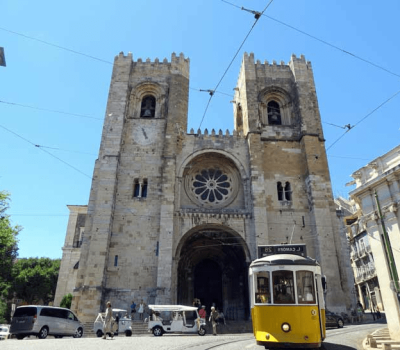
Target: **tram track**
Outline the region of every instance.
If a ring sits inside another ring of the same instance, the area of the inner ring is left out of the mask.
[[[249,336],[249,337],[237,339],[222,340],[214,339],[209,341],[207,338],[203,338],[204,340],[205,341],[200,344],[192,344],[190,347],[191,350],[205,350],[218,349],[219,347],[223,347],[230,344],[247,341],[252,340],[256,341],[255,340],[254,336]],[[169,350],[186,350],[188,349],[187,344],[175,347],[170,347]]]
[[[371,330],[376,330],[381,325],[383,329],[385,326],[385,324],[380,324],[372,323],[374,324],[370,324],[370,327],[366,327],[366,325],[364,324],[347,326],[347,327],[330,330],[328,329],[326,334],[327,338],[331,336],[343,335],[344,334],[352,333],[357,329],[363,327],[361,328],[371,328]]]

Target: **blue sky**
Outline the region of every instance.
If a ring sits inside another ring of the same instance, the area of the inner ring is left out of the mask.
[[[189,129],[199,127],[209,96],[198,89],[214,89],[255,21],[253,15],[240,7],[262,11],[270,0],[190,0],[157,1],[153,0],[76,1],[62,2],[49,1],[3,0],[1,5],[0,46],[5,48],[7,67],[0,67],[0,189],[11,193],[11,221],[24,227],[19,236],[19,256],[61,258],[68,219],[68,204],[85,205],[88,201],[94,163],[98,152],[114,56],[121,52],[132,52],[134,59],[170,59],[172,51],[190,58],[190,80]],[[219,87],[204,118],[201,128],[233,130],[232,96],[244,52],[254,52],[256,59],[288,63],[292,53],[305,56],[312,63],[326,142],[334,195],[346,197],[351,187],[345,187],[351,173],[399,144],[400,122],[400,93],[370,115],[369,114],[400,90],[400,48],[398,44],[400,3],[396,0],[368,1],[274,0],[255,26]],[[346,131],[339,126],[357,125],[332,146]]]

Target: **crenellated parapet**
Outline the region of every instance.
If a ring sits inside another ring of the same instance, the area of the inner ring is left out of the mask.
[[[152,62],[150,58],[145,59],[139,58],[135,61],[134,61],[132,53],[130,51],[126,56],[122,51],[115,58],[114,63],[117,65],[122,63],[131,62],[136,70],[148,70],[146,69],[157,70],[158,72],[171,73],[177,73],[189,78],[189,72],[190,60],[189,58],[185,58],[183,52],[178,55],[174,53],[171,54],[171,59],[169,62],[167,58],[162,59],[156,58]]]
[[[238,132],[234,129],[232,133],[227,129],[224,134],[224,132],[220,129],[217,133],[215,129],[212,129],[210,133],[206,127],[202,133],[201,129],[198,129],[196,133],[193,128],[189,131],[189,135],[195,135],[203,138],[212,137],[225,138],[223,137],[230,138],[242,138],[243,136],[243,132]]]
[[[193,218],[216,219],[250,219],[253,217],[251,213],[243,210],[221,209],[216,213],[213,209],[207,210],[203,208],[201,209],[181,209],[173,214],[176,215],[174,216]]]
[[[243,64],[249,67],[254,65],[258,71],[263,69],[270,75],[275,72],[287,70],[291,69],[295,69],[296,65],[303,65],[310,69],[311,69],[311,62],[306,60],[304,54],[298,57],[294,54],[291,55],[291,60],[287,63],[281,60],[278,64],[276,60],[271,61],[273,62],[271,63],[265,59],[262,64],[261,60],[255,60],[253,52],[249,54],[245,51],[243,58]]]

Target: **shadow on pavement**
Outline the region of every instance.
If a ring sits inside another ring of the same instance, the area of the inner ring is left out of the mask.
[[[344,345],[337,344],[333,344],[328,342],[324,342],[321,348],[319,349],[324,350],[356,350],[357,348]]]

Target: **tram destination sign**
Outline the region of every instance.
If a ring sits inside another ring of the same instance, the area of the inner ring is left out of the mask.
[[[306,248],[306,244],[283,244],[281,245],[259,245],[258,248],[258,258],[262,258],[263,257],[278,254],[292,254],[299,255],[305,257],[307,256]]]

